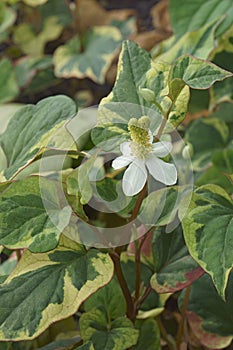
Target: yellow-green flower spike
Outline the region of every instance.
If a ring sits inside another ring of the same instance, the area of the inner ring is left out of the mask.
[[[141,159],[143,159],[147,157],[152,151],[152,144],[150,138],[149,132],[150,120],[148,116],[142,116],[140,119],[132,118],[129,120],[128,127],[130,134],[130,135],[132,142],[131,144],[132,154],[136,156]]]

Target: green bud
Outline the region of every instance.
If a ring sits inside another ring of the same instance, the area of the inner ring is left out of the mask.
[[[153,91],[147,88],[143,88],[139,87],[139,92],[144,99],[148,102],[153,103],[155,100],[155,95]]]
[[[182,155],[184,159],[188,159],[193,156],[193,148],[192,144],[188,143],[187,143],[183,149],[182,151]]]

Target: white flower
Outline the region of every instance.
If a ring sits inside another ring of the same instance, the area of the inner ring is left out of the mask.
[[[131,141],[122,143],[119,147],[123,155],[118,157],[112,162],[112,167],[115,169],[119,169],[128,166],[123,176],[122,183],[123,192],[128,196],[132,196],[140,192],[143,188],[147,180],[147,169],[154,179],[159,181],[167,185],[172,185],[176,183],[177,179],[177,172],[174,164],[167,163],[160,159],[159,158],[167,156],[171,152],[172,144],[165,141],[153,143],[153,137],[151,132],[148,128],[149,124],[149,118],[143,115],[139,120],[132,118],[129,122],[129,128],[131,139]]]

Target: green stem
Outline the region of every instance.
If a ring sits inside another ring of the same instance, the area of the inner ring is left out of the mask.
[[[163,116],[163,119],[161,123],[160,127],[156,136],[156,140],[158,140],[159,141],[165,127],[166,126],[169,115],[173,107],[174,103],[173,101],[166,114],[166,115]]]
[[[160,111],[162,114],[163,115],[164,115],[164,111],[159,103],[155,100],[154,99],[153,103]]]

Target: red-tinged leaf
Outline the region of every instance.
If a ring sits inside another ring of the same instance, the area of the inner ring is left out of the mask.
[[[213,350],[217,349],[221,349],[226,347],[230,344],[232,340],[232,336],[222,337],[224,336],[215,335],[217,334],[207,332],[203,327],[203,319],[196,314],[195,312],[189,311],[188,311],[186,315],[188,320],[189,325],[194,335],[198,340],[201,344]]]
[[[232,290],[233,274],[231,274],[226,291],[226,301],[223,301],[219,295],[210,276],[206,273],[191,285],[186,312],[191,331],[191,335],[198,340],[200,344],[212,350],[217,349],[222,349],[229,345],[233,338],[233,320],[232,316],[233,306],[233,299]],[[178,302],[179,308],[182,309],[184,301],[185,294],[183,291],[179,297]]]
[[[181,227],[179,227],[171,233],[167,234],[162,231],[161,229],[154,232],[152,247],[152,251],[153,255],[155,272],[151,279],[151,286],[158,293],[173,293],[183,289],[190,285],[194,281],[204,274],[204,272],[201,268],[192,258],[189,254],[185,245]]]

